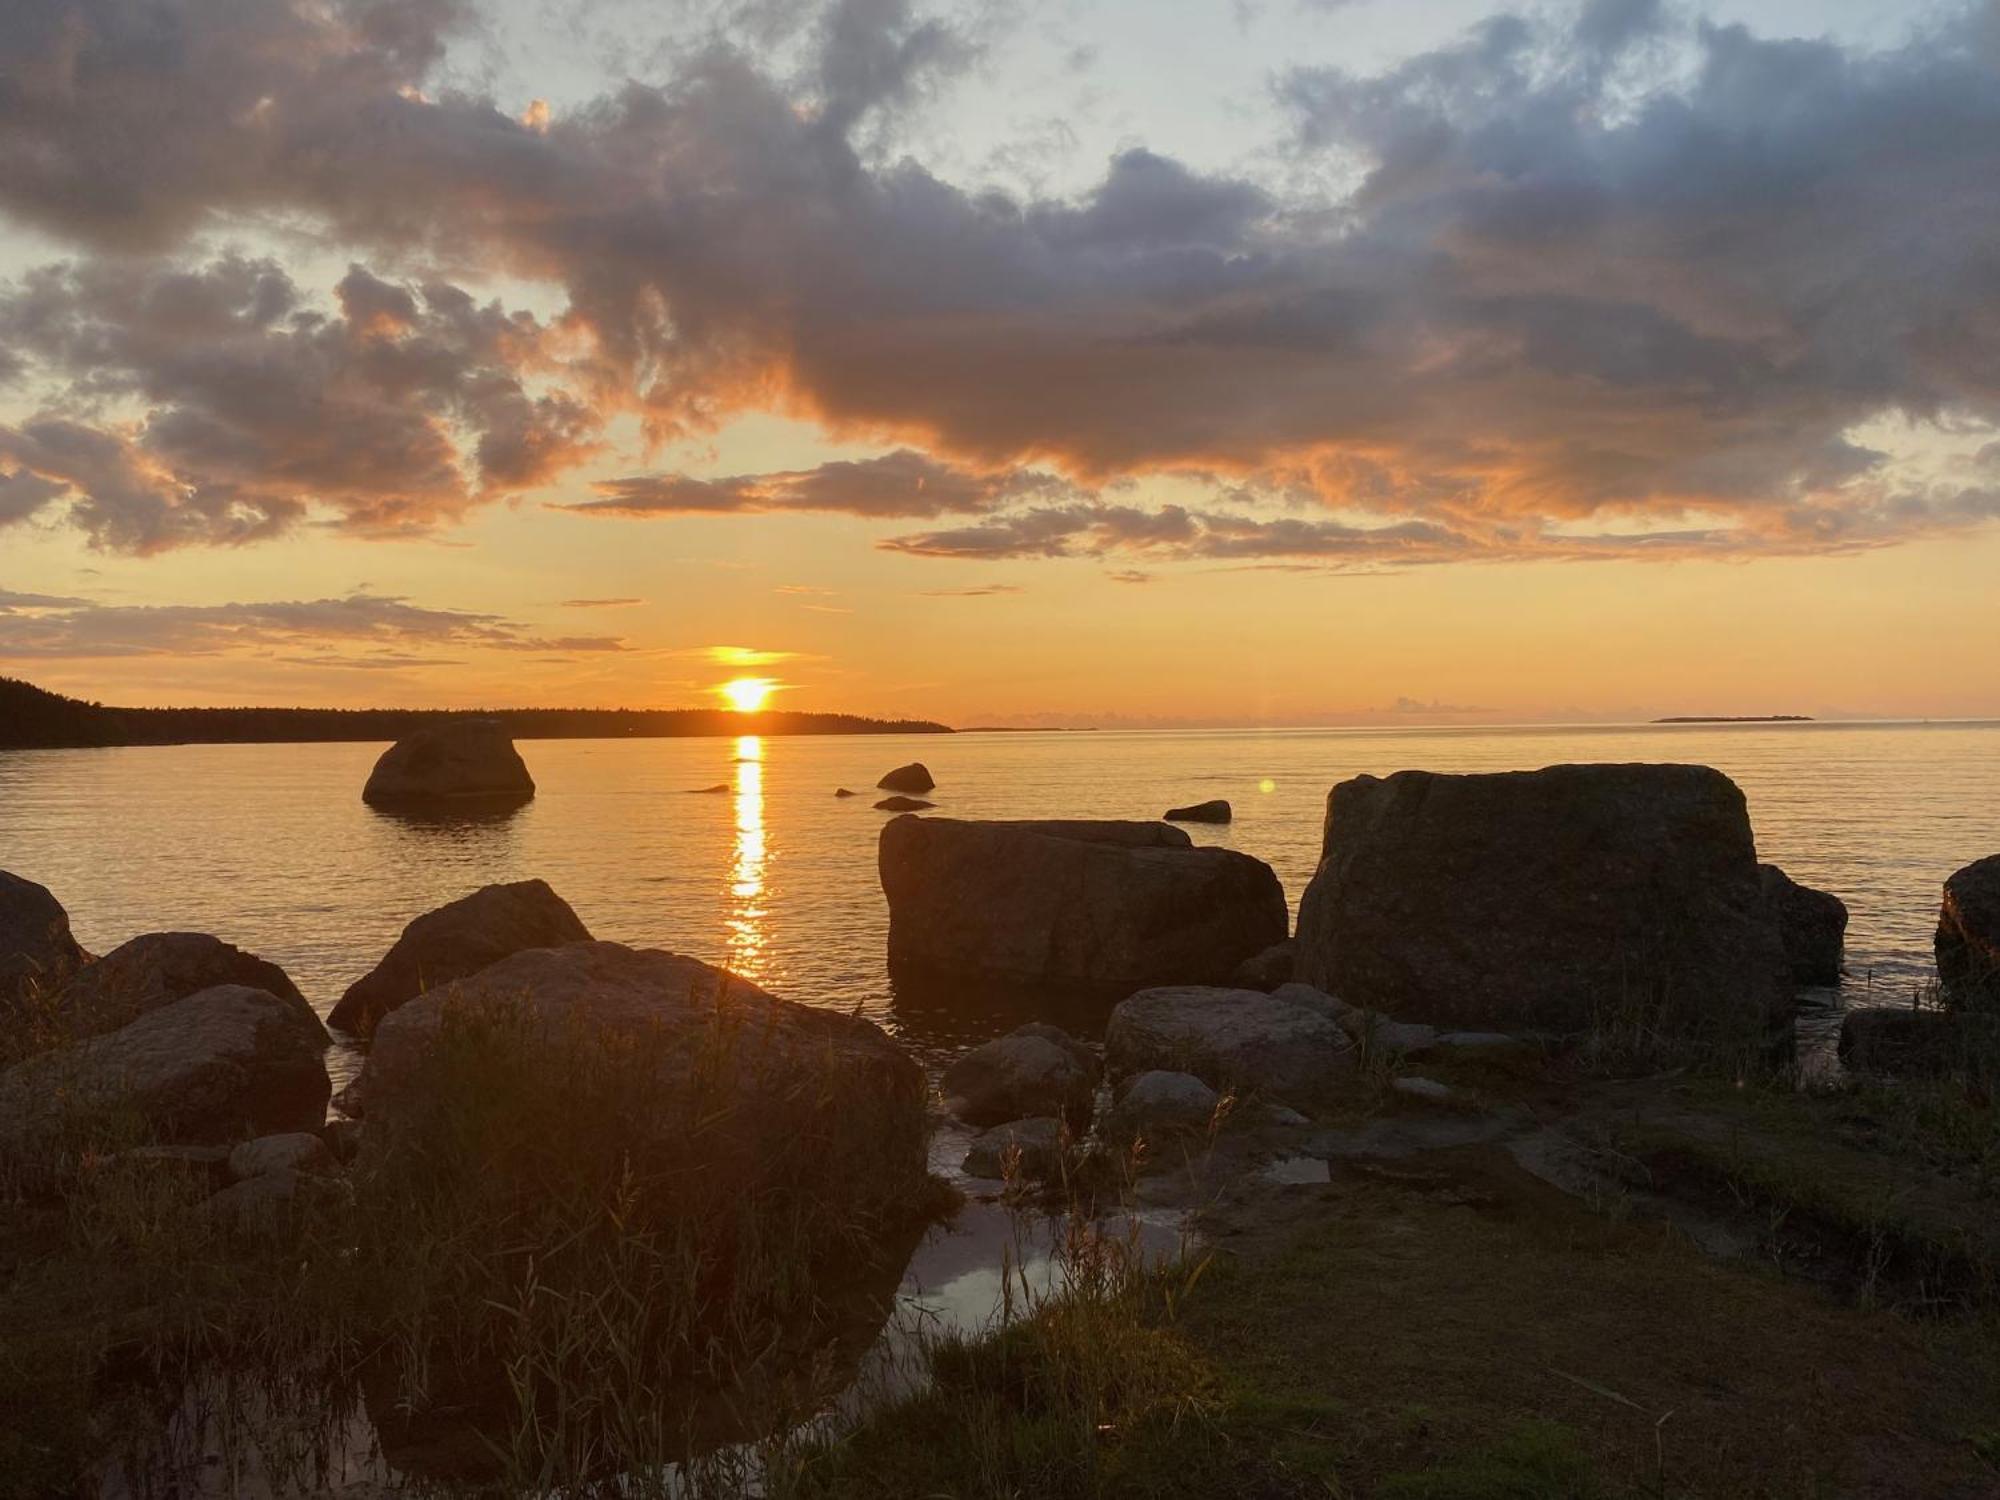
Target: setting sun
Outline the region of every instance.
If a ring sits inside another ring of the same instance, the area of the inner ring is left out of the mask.
[[[757,712],[766,707],[771,696],[778,684],[770,678],[747,677],[733,679],[716,689],[734,711],[742,713]]]

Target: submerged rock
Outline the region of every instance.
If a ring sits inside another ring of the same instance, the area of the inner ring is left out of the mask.
[[[877,789],[893,792],[919,794],[934,790],[936,783],[924,763],[914,762],[889,771],[877,783]]]
[[[0,869],[0,1006],[10,1005],[37,993],[47,993],[63,983],[87,958],[71,934],[67,913],[47,887]]]
[[[1229,987],[1272,991],[1292,980],[1294,972],[1294,941],[1288,938],[1245,959],[1227,978]]]
[[[1267,864],[1231,850],[1193,847],[1186,834],[1165,824],[1070,821],[991,822],[903,817],[884,825],[879,844],[879,872],[890,909],[890,967],[985,978],[1011,984],[1041,984],[1116,992],[1162,982],[1220,982],[1242,961],[1284,938],[1288,917],[1282,888]]]
[[[1841,978],[1848,910],[1837,896],[1798,884],[1776,865],[1759,865],[1760,884],[1776,921],[1795,982],[1802,985],[1828,986],[1837,984]]]
[[[162,932],[139,935],[80,969],[60,993],[59,1006],[77,1034],[97,1034],[123,1026],[148,1011],[218,985],[242,985],[303,1004],[305,999],[281,967],[208,934],[193,932]]]
[[[732,788],[729,783],[719,783],[704,788],[688,789],[688,795],[721,795],[730,793]]]
[[[378,760],[363,790],[364,802],[391,808],[407,807],[419,809],[466,804],[502,804],[532,799],[536,787],[510,737],[496,720],[465,717],[427,726],[396,742]]]
[[[1012,1120],[983,1131],[973,1142],[961,1165],[969,1176],[999,1180],[1013,1174],[1030,1180],[1046,1180],[1060,1176],[1070,1138],[1062,1120],[1052,1117],[1036,1117]]]
[[[1189,1072],[1213,1087],[1288,1102],[1304,1102],[1336,1093],[1355,1071],[1360,1051],[1337,1023],[1318,1010],[1276,994],[1203,986],[1174,986],[1146,989],[1122,1002],[1113,1012],[1106,1033],[1106,1062],[1115,1077],[1155,1070]]]
[[[1092,1112],[1100,1065],[1089,1049],[1055,1026],[1030,1022],[1007,1035],[977,1047],[948,1066],[940,1083],[947,1111],[964,1122],[985,1127],[1034,1116],[1060,1116],[1086,1126]]]
[[[31,1059],[0,1073],[0,1147],[28,1151],[101,1126],[134,1129],[166,1141],[201,1142],[258,1134],[319,1129],[331,1090],[322,1055],[330,1038],[305,1002],[238,985],[224,985],[205,990],[149,1012],[120,1029]]]
[[[1344,781],[1330,793],[1320,866],[1301,903],[1296,966],[1301,979],[1398,1018],[1463,1028],[1579,1030],[1619,1025],[1733,1045],[1762,1046],[1791,1016],[1793,985],[1783,943],[1761,889],[1744,798],[1729,779],[1707,767],[1670,765],[1571,765],[1530,772],[1455,776],[1416,771]]]
[[[1934,943],[1937,967],[1949,1000],[1961,1006],[2000,1007],[2000,854],[1967,865],[1950,876],[1945,885]]]
[[[331,1025],[357,1035],[372,1035],[382,1017],[419,994],[470,975],[503,958],[523,950],[590,941],[592,936],[568,904],[540,879],[488,886],[412,920],[376,967],[348,988],[328,1018]]]
[[[893,812],[917,812],[933,808],[937,804],[923,799],[900,795],[896,795],[878,801],[873,805],[875,810]]]
[[[1232,805],[1225,799],[1213,799],[1193,805],[1171,809],[1164,814],[1164,820],[1172,822],[1191,822],[1211,824],[1226,824],[1232,821]]]
[[[887,1222],[906,1218],[925,1178],[924,1080],[917,1063],[873,1023],[847,1013],[785,1001],[735,975],[685,956],[599,941],[519,952],[449,986],[431,989],[381,1020],[357,1090],[370,1142],[395,1140],[426,1129],[437,1069],[456,1054],[439,1047],[448,1030],[492,1028],[523,1046],[567,1058],[606,1057],[655,1079],[661,1110],[632,1118],[624,1148],[641,1174],[659,1163],[685,1170],[690,1118],[701,1121],[700,1168],[726,1175],[748,1197],[775,1180],[807,1178],[820,1201]],[[585,1067],[578,1087],[590,1087],[591,1071]]]

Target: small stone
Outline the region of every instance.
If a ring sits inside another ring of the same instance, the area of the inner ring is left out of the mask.
[[[1435,1048],[1442,1050],[1454,1050],[1464,1052],[1497,1051],[1521,1047],[1527,1045],[1523,1039],[1507,1033],[1472,1031],[1443,1032],[1435,1039]]]
[[[1296,1110],[1284,1105],[1271,1105],[1266,1107],[1266,1122],[1272,1126],[1282,1128],[1299,1128],[1309,1126],[1311,1122],[1307,1116]]]
[[[1401,1023],[1374,1011],[1354,1009],[1340,1017],[1340,1024],[1356,1041],[1376,1055],[1410,1055],[1429,1050],[1435,1045],[1438,1034],[1435,1028],[1417,1023]]]
[[[1144,1136],[1205,1134],[1213,1122],[1221,1101],[1220,1095],[1200,1078],[1184,1072],[1153,1070],[1134,1075],[1124,1086],[1106,1124],[1107,1135],[1126,1140]]]
[[[1419,1076],[1403,1076],[1392,1080],[1391,1087],[1397,1093],[1429,1103],[1444,1104],[1453,1102],[1457,1097],[1457,1092],[1439,1081]]]

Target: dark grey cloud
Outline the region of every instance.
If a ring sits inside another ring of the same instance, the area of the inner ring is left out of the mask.
[[[276,262],[228,256],[197,267],[99,260],[42,267],[0,293],[0,336],[68,407],[0,435],[0,525],[69,499],[67,515],[103,547],[145,554],[191,543],[241,543],[269,537],[317,509],[366,535],[417,532],[454,518],[480,498],[540,484],[591,454],[599,421],[590,406],[559,388],[535,393],[524,381],[551,364],[541,324],[442,282],[403,286],[353,266],[335,289],[337,317],[314,308]],[[145,412],[134,433],[90,415],[130,404]]]
[[[1025,499],[1077,493],[1075,487],[1055,476],[1026,469],[984,473],[943,462],[913,450],[903,449],[872,459],[831,461],[811,469],[702,479],[680,474],[643,475],[597,482],[593,486],[599,498],[559,507],[581,513],[631,517],[725,513],[824,512],[887,518],[933,517],[945,514],[990,511]]]
[[[739,409],[780,405],[847,433],[893,433],[964,475],[1061,474],[1076,491],[932,501],[904,486],[646,475],[608,482],[591,506],[631,514],[772,509],[979,519],[889,543],[923,555],[1032,556],[1082,552],[1381,559],[1840,550],[1985,523],[1991,483],[1930,479],[1856,435],[1879,418],[1990,428],[2000,420],[2000,74],[1981,11],[1878,53],[1688,22],[1647,0],[1594,0],[1558,13],[1490,18],[1459,40],[1369,77],[1304,63],[1278,80],[1303,177],[1357,184],[1330,205],[1132,149],[1076,200],[1030,201],[961,189],[878,145],[877,128],[970,56],[966,33],[899,0],[774,8],[768,25],[811,40],[808,66],[780,68],[722,37],[582,108],[525,120],[437,79],[441,48],[475,14],[440,0],[44,0],[0,15],[0,210],[98,251],[170,252],[228,217],[280,215],[366,257],[439,254],[563,288],[565,333],[592,345],[575,391],[544,406],[518,378],[524,360],[474,354],[497,324],[428,291],[354,280],[338,320],[347,343],[458,343],[495,389],[400,349],[346,371],[373,391],[406,379],[416,416],[464,426],[471,457],[383,414],[366,452],[321,453],[306,483],[269,482],[287,426],[249,421],[202,369],[153,383],[129,357],[104,395],[151,404],[131,473],[100,457],[103,485],[130,495],[93,523],[110,546],[249,539],[291,523],[287,505],[329,503],[354,525],[391,531],[559,471],[612,411],[634,411],[654,439],[702,430]],[[1340,519],[1253,520],[1103,504],[1110,479],[1191,469],[1329,503]],[[290,349],[319,339],[255,272],[243,272],[228,316]],[[0,493],[0,514],[41,515],[57,503],[34,487]],[[76,487],[73,476],[8,452],[9,472]],[[52,357],[24,331],[0,340],[32,362]],[[380,498],[389,467],[419,494]],[[72,400],[98,395],[78,362]]]
[[[200,655],[256,650],[289,652],[289,659],[341,657],[350,666],[363,657],[401,658],[399,665],[418,665],[442,646],[516,652],[623,650],[625,644],[616,637],[546,637],[499,615],[425,607],[395,596],[356,594],[343,598],[206,605],[135,606],[51,599],[23,611],[0,607],[0,659],[107,658]]]

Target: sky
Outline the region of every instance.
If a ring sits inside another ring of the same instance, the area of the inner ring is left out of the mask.
[[[38,0],[0,8],[0,672],[116,704],[712,706],[732,678],[769,678],[777,705],[977,724],[1123,726],[1611,720],[1684,713],[2000,717],[2000,5],[1861,0],[1609,0],[1518,6],[1471,0],[967,0]]]

